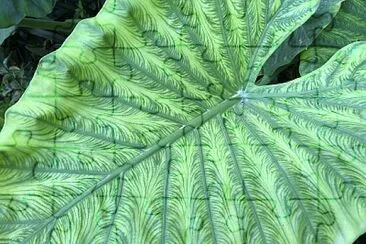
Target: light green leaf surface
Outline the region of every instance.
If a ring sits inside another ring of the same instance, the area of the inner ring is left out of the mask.
[[[302,51],[306,49],[314,40],[317,36],[325,27],[329,25],[338,12],[341,4],[345,0],[321,0],[318,8],[314,15],[290,35],[270,57],[263,66],[263,74],[270,79],[274,79],[277,74],[288,64]]]
[[[366,229],[365,118],[366,96],[365,92],[366,68],[366,43],[357,43],[342,50],[320,70],[287,84],[259,87],[254,85],[255,78],[267,58],[286,37],[314,13],[319,1],[300,0],[284,1],[211,1],[109,0],[96,18],[82,21],[60,49],[42,60],[34,78],[21,100],[7,111],[5,126],[0,135],[0,240],[5,242],[42,243],[310,243],[350,242]]]
[[[341,9],[327,29],[321,32],[314,42],[312,46],[301,54],[301,59],[299,71],[301,75],[305,75],[320,67],[339,49],[347,45],[357,41],[366,41],[366,0],[346,0],[342,5]]]
[[[52,11],[53,7],[57,0],[1,0],[0,17],[0,28],[5,28],[10,27],[19,23],[25,16],[36,17],[43,17]]]

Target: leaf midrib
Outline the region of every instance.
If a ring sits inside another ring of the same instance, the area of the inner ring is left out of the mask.
[[[120,167],[112,171],[106,177],[99,181],[93,186],[89,188],[82,194],[76,198],[72,200],[69,204],[61,208],[54,214],[43,224],[24,240],[23,239],[22,243],[26,243],[30,241],[44,228],[49,224],[65,214],[69,210],[87,197],[91,194],[110,182],[118,177],[121,173],[125,173],[132,168],[142,162],[149,157],[160,151],[162,149],[178,140],[195,129],[198,128],[217,115],[223,113],[236,104],[240,101],[240,97],[236,95],[229,99],[225,100],[199,116],[196,117],[185,124],[155,144],[151,146],[139,155],[134,158]]]

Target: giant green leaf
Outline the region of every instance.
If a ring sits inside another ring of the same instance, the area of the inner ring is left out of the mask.
[[[342,5],[341,9],[334,19],[332,24],[329,25],[327,29],[321,32],[314,42],[312,46],[301,54],[300,74],[304,75],[320,67],[336,52],[341,48],[355,41],[366,41],[366,1],[362,0],[346,0]]]
[[[366,43],[356,43],[341,50],[321,69],[302,78],[286,84],[258,87],[253,84],[264,62],[286,37],[314,13],[319,0],[268,1],[194,0],[189,1],[145,0],[109,0],[96,18],[81,21],[68,39],[59,50],[43,59],[29,87],[19,102],[7,111],[5,125],[0,135],[0,238],[1,242],[62,243],[277,243],[350,242],[366,229],[365,119]]]

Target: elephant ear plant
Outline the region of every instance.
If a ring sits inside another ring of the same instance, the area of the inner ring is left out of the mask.
[[[354,42],[337,51],[323,66],[299,78],[283,84],[256,86],[255,82],[265,62],[287,38],[317,11],[321,0],[254,0],[250,1],[222,0],[107,0],[101,12],[94,18],[81,21],[60,49],[42,59],[34,77],[21,100],[7,111],[4,127],[0,134],[0,241],[6,243],[285,243],[350,243],[366,230],[366,42]]]

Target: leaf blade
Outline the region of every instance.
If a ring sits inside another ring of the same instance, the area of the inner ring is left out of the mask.
[[[207,80],[194,80],[193,77],[209,77],[207,70],[228,66],[225,62],[209,64],[213,59],[202,60],[196,52],[205,50],[180,41],[175,28],[170,29],[164,22],[167,13],[175,13],[172,23],[180,23],[185,17],[188,24],[195,17],[183,15],[196,2],[180,2],[181,15],[178,20],[177,9],[168,3],[124,1],[124,5],[115,5],[111,0],[96,19],[82,21],[76,28],[75,32],[59,51],[43,59],[30,87],[20,101],[7,112],[5,128],[0,135],[1,192],[0,203],[6,209],[0,216],[2,222],[13,221],[14,225],[1,225],[2,239],[36,242],[72,240],[83,241],[97,240],[115,242],[152,242],[164,240],[168,242],[220,242],[225,241],[272,242],[311,242],[318,239],[326,241],[333,240],[339,236],[335,231],[344,232],[344,240],[351,240],[360,229],[352,222],[352,229],[340,228],[331,222],[336,214],[339,226],[343,216],[348,210],[351,214],[344,224],[366,218],[360,213],[362,203],[351,194],[352,182],[346,182],[347,188],[329,187],[325,176],[318,175],[325,196],[332,198],[333,203],[322,202],[321,209],[330,213],[324,214],[317,207],[317,200],[305,198],[314,197],[316,190],[313,169],[308,163],[317,160],[305,150],[297,147],[299,140],[312,152],[317,145],[309,139],[317,137],[318,125],[313,131],[297,121],[286,108],[288,96],[316,96],[310,89],[318,85],[337,85],[338,79],[332,79],[333,83],[327,83],[330,72],[317,72],[318,80],[307,77],[282,86],[261,88],[254,87],[255,70],[244,74],[251,79],[244,93],[235,94],[229,88],[220,93],[222,82],[217,76],[210,91],[207,87]],[[362,143],[357,154],[340,157],[334,163],[339,172],[364,185],[364,177],[359,173],[353,173],[354,167],[347,168],[342,163],[361,156],[365,149]],[[359,55],[352,54],[350,60],[344,60],[345,51],[336,55],[335,62],[329,63],[323,70],[333,69],[340,63],[351,70]],[[249,67],[261,65],[274,47],[268,45],[253,52],[254,59]],[[321,141],[323,153],[333,158],[342,148],[325,139]],[[262,35],[260,43],[278,43],[287,36],[280,33],[270,37],[277,27]],[[308,5],[303,1],[296,1],[294,12],[306,6],[299,24],[311,15],[315,5]],[[364,120],[351,117],[338,123],[340,127],[351,124],[353,130],[362,128]],[[343,94],[342,99],[349,104],[351,95],[358,94],[357,102],[364,98],[363,86],[359,85],[347,95]],[[184,30],[180,29],[185,36],[197,41],[200,33],[208,30]],[[272,24],[279,24],[289,16],[284,5]],[[334,192],[344,189],[347,202],[352,208],[347,210]],[[306,181],[298,172],[301,159],[306,160],[303,169],[310,181]],[[335,122],[337,108],[324,118],[329,125]],[[300,112],[314,113],[314,108],[293,102],[292,106],[303,105]],[[362,84],[366,77],[359,66],[355,74]],[[292,130],[276,131],[277,124],[283,126],[288,122]],[[330,133],[333,138],[348,137],[340,130]],[[139,35],[152,26],[158,29],[158,33]],[[182,56],[189,54],[197,67],[190,66]],[[275,112],[276,120],[268,122],[268,116],[257,115]],[[244,103],[253,103],[254,108],[237,106],[241,98]],[[284,132],[303,130],[300,140],[297,134],[289,135]],[[181,67],[187,72],[180,76],[172,72]],[[345,50],[364,50],[364,43]],[[240,89],[243,83],[231,79],[236,89]],[[216,50],[206,54],[218,58],[221,54]],[[349,138],[346,146],[353,145],[356,138]],[[272,149],[276,141],[280,142],[279,149]],[[277,98],[277,107],[268,100]],[[27,225],[21,229],[16,228],[25,221]],[[278,225],[288,227],[273,231]],[[343,86],[340,91],[348,91],[349,87]],[[246,114],[243,124],[240,113]],[[319,226],[319,236],[313,232]],[[167,44],[179,43],[176,48]],[[155,16],[151,23],[146,19]],[[331,128],[323,128],[329,134]],[[209,44],[211,49],[217,44]]]

